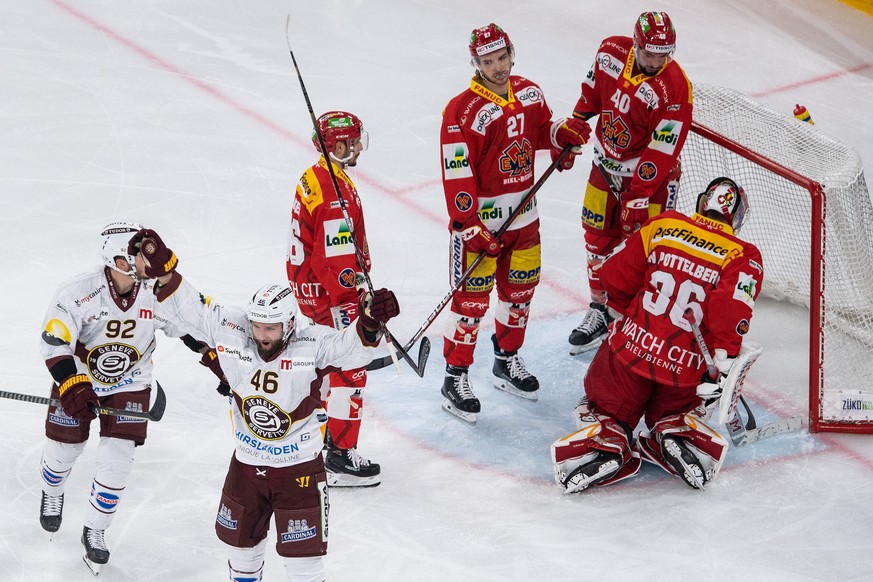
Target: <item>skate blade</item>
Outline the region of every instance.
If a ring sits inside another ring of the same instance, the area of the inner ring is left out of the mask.
[[[91,571],[94,576],[98,576],[100,573],[102,568],[106,564],[99,564],[92,561],[88,559],[86,555],[84,555],[83,560]]]
[[[462,411],[453,406],[447,399],[444,399],[442,406],[443,410],[457,417],[466,422],[471,424],[475,424],[477,419],[476,413]]]
[[[509,382],[498,379],[495,379],[494,384],[495,388],[526,400],[537,401],[538,399],[538,391],[528,392],[522,391],[514,387]]]
[[[581,345],[570,345],[569,354],[572,356],[578,355],[598,348],[605,338],[605,335],[604,335],[587,344]]]
[[[378,486],[381,482],[381,477],[378,475],[370,477],[360,477],[339,473],[335,473],[327,472],[327,483],[329,487],[356,488],[366,488]]]

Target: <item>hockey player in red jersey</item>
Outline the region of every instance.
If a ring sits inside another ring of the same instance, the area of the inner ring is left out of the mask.
[[[594,158],[584,198],[582,216],[587,256],[587,272],[591,303],[582,323],[569,334],[570,353],[574,355],[595,348],[605,337],[609,316],[605,306],[605,292],[596,268],[612,250],[651,216],[674,207],[680,173],[679,155],[692,121],[692,88],[683,70],[672,57],[676,43],[676,33],[670,18],[665,12],[647,12],[641,14],[634,28],[633,37],[616,36],[607,38],[601,43],[593,64],[581,86],[581,96],[573,111],[574,118],[586,120],[599,115],[594,133]]]
[[[322,155],[316,164],[306,170],[297,185],[293,204],[288,246],[287,269],[288,278],[302,314],[319,324],[341,330],[352,324],[358,317],[358,281],[363,279],[360,268],[370,270],[370,259],[361,202],[354,184],[345,172],[345,168],[356,166],[359,155],[368,147],[368,135],[357,115],[342,111],[331,111],[320,116],[318,122],[352,226],[347,224],[327,167],[326,156]],[[328,374],[326,392],[323,396],[328,416],[327,450],[326,463],[329,485],[362,487],[379,485],[380,481],[380,466],[361,456],[357,450],[364,401],[362,392],[367,380],[367,372],[363,367],[349,370],[337,370]],[[351,236],[352,231],[366,263],[359,266]],[[313,142],[317,150],[322,153],[317,138],[313,133]]]
[[[745,219],[749,206],[746,194],[731,178],[715,178],[698,198],[697,213],[690,218],[671,210],[651,219],[601,264],[601,281],[608,296],[608,307],[615,315],[607,341],[601,344],[584,379],[586,395],[574,411],[578,430],[551,445],[556,481],[568,492],[580,491],[592,485],[606,485],[635,475],[640,468],[640,456],[686,481],[692,487],[701,488],[717,477],[728,443],[704,422],[701,401],[718,395],[723,383],[740,350],[764,276],[759,249],[735,236]],[[697,345],[686,312],[699,324],[703,337],[721,377],[710,381],[704,357]],[[647,428],[639,433],[637,446],[632,433],[642,417]]]
[[[517,217],[499,241],[492,233],[500,228],[534,183],[534,160],[537,149],[559,150],[565,146],[582,146],[591,132],[587,123],[579,117],[554,121],[540,86],[511,72],[515,53],[508,34],[493,23],[473,31],[468,46],[476,72],[468,88],[451,100],[444,110],[440,136],[443,187],[449,216],[450,244],[450,277],[454,286],[481,250],[488,254],[464,282],[452,299],[450,322],[445,338],[446,375],[442,389],[444,409],[472,423],[481,407],[469,384],[468,369],[472,362],[481,319],[486,314],[492,289],[496,286],[498,298],[495,317],[496,332],[492,337],[495,356],[493,368],[494,386],[527,399],[537,399],[538,381],[526,368],[518,352],[523,343],[532,297],[540,276],[540,248],[539,223],[535,197]]]

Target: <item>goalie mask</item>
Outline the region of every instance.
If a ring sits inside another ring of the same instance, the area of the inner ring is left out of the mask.
[[[720,177],[713,180],[698,197],[697,212],[704,215],[711,211],[717,213],[722,220],[732,226],[735,233],[739,232],[747,217],[749,210],[748,197],[743,188],[730,178]]]
[[[269,284],[261,287],[253,296],[246,309],[248,320],[253,323],[273,324],[282,323],[282,345],[288,340],[293,332],[295,319],[298,311],[297,302],[291,290],[287,285]]]
[[[670,18],[666,12],[646,12],[641,14],[634,28],[634,45],[653,54],[664,55],[670,55],[675,51],[676,39],[676,33]]]
[[[118,221],[106,225],[101,232],[101,254],[104,264],[118,272],[135,278],[135,256],[128,254],[128,245],[131,239],[143,226],[137,223],[126,221]],[[117,256],[126,260],[129,265],[129,271],[124,271],[117,267],[115,260]]]
[[[479,67],[479,58],[483,56],[503,49],[507,49],[511,60],[515,58],[514,47],[510,40],[509,35],[501,28],[493,22],[486,26],[475,29],[472,31],[469,42],[469,50],[472,58],[471,63],[478,71]]]
[[[322,114],[317,121],[318,129],[322,136],[325,146],[335,160],[344,164],[355,155],[355,145],[358,140],[363,152],[368,148],[368,133],[364,130],[362,122],[356,115],[342,111],[333,111]],[[336,145],[339,141],[345,143],[348,151],[344,159],[339,159],[334,156]],[[317,151],[322,153],[317,134],[313,130],[312,141]]]

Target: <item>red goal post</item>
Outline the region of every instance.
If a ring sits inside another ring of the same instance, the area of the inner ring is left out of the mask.
[[[697,194],[716,176],[733,177],[749,194],[752,209],[741,235],[761,249],[765,273],[762,295],[809,307],[809,418],[811,431],[873,433],[873,209],[858,152],[811,125],[772,110],[734,90],[706,84],[694,84],[694,121],[682,153],[682,173],[677,208],[683,212],[692,213]]]

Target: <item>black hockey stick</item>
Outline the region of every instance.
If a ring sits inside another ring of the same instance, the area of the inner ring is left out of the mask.
[[[89,408],[96,414],[109,416],[139,418],[156,422],[162,419],[166,406],[166,396],[159,383],[156,381],[157,393],[155,401],[150,407],[149,412],[130,411],[114,408],[98,406]],[[0,391],[0,397],[26,402],[56,406],[61,408],[61,403],[58,399],[14,392]]]
[[[472,262],[430,314],[422,325],[405,346],[407,350],[420,338],[451,300],[454,295],[487,254],[484,250],[479,252]],[[568,145],[561,150],[560,154],[552,163],[529,191],[503,224],[493,235],[499,240],[516,218],[528,205],[547,179],[563,161],[570,151],[572,146]],[[368,370],[378,369],[391,364],[391,357],[384,357],[375,360],[368,366]]]
[[[431,348],[431,343],[428,337],[423,337],[419,345],[419,349],[417,361],[416,373],[421,377],[423,377],[426,364]],[[384,356],[373,360],[366,367],[366,371],[375,371],[392,365],[397,354],[393,356]],[[411,344],[408,349],[411,349]]]
[[[334,171],[332,162],[321,132],[307,91],[290,42],[290,14],[288,14],[286,22],[286,39],[289,51],[310,116],[315,134],[324,157],[326,164],[340,207],[349,230],[349,235],[354,248],[357,260],[365,279],[367,287],[371,292],[375,291],[369,273],[365,267],[366,263],[362,251],[354,234],[354,227],[351,220]],[[411,347],[403,348],[384,323],[379,322],[381,329],[392,345],[396,348],[397,352],[412,368],[422,378],[424,366],[416,362],[409,356],[408,351]],[[429,355],[429,346],[425,353]]]
[[[788,432],[796,431],[802,427],[802,419],[798,416],[772,422],[758,428],[750,407],[743,396],[739,393],[739,398],[734,397],[731,402],[729,415],[726,424],[731,440],[735,446],[742,446],[769,437]],[[706,363],[709,376],[714,380],[718,379],[719,373],[715,365],[711,354],[705,343],[698,324],[689,307],[683,315],[690,325],[699,349]],[[737,400],[742,404],[748,415],[748,421],[744,424],[741,419],[737,407]],[[747,369],[741,375],[739,382],[740,388]]]

